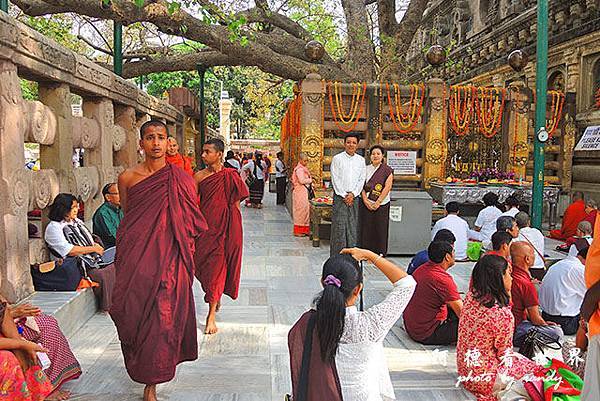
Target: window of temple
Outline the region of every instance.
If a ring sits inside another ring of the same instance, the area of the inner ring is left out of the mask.
[[[550,77],[548,81],[548,90],[552,90],[556,91],[565,92],[565,83],[564,74],[560,71],[556,71],[552,73],[551,73]]]

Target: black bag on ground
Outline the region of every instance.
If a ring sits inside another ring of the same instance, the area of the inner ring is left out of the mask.
[[[537,353],[541,353],[543,354],[546,349],[559,350],[562,348],[560,343],[554,338],[546,334],[534,327],[532,327],[527,333],[525,338],[519,350],[520,354],[532,360]]]
[[[50,271],[42,273],[37,265],[31,267],[31,273],[35,291],[75,291],[83,277],[79,265],[79,261],[77,257],[67,257],[67,258],[55,262],[55,268]]]

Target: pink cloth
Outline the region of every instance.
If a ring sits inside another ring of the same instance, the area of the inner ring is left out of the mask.
[[[310,206],[308,198],[308,189],[304,186],[312,183],[312,179],[308,168],[299,163],[298,163],[293,172],[291,179],[293,187],[293,220],[295,226],[302,226],[309,227],[309,222]]]
[[[462,381],[463,386],[477,397],[478,401],[496,401],[497,399],[493,394],[493,388],[497,374],[501,372],[517,380],[529,373],[533,373],[541,368],[531,360],[513,351],[512,341],[514,328],[514,318],[509,307],[501,307],[497,305],[488,308],[473,298],[472,293],[468,292],[465,300],[459,323],[456,359],[459,377]]]

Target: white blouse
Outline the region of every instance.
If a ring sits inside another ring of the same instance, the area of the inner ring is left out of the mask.
[[[382,302],[360,313],[355,306],[346,308],[344,331],[339,344],[338,352],[335,359],[344,401],[380,401],[384,399],[396,399],[384,353],[383,341],[389,331],[402,314],[412,296],[416,286],[416,281],[410,275],[394,283],[393,289]]]

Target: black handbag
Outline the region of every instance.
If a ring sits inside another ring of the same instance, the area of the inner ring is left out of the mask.
[[[258,180],[257,176],[256,175],[257,171],[257,167],[255,162],[254,165],[253,172],[246,178],[245,182],[246,184],[249,188],[255,185]]]
[[[308,200],[311,200],[315,198],[315,194],[314,190],[312,186],[312,184],[308,185],[305,185],[306,188],[308,192]]]
[[[532,327],[527,333],[525,338],[519,350],[520,354],[530,359],[533,359],[537,351],[543,353],[545,348],[548,348],[554,350],[560,350],[562,347],[560,343],[554,338],[544,333],[536,327]]]
[[[78,257],[67,257],[55,262],[55,268],[48,272],[41,272],[38,265],[31,266],[31,272],[34,288],[37,291],[76,291],[83,276],[80,269],[80,263]]]
[[[308,394],[308,380],[309,376],[310,362],[312,351],[313,333],[316,322],[316,313],[313,312],[309,318],[306,330],[301,366],[299,381],[298,399],[294,401],[306,401]],[[285,401],[293,401],[293,397],[289,394],[286,394]]]

